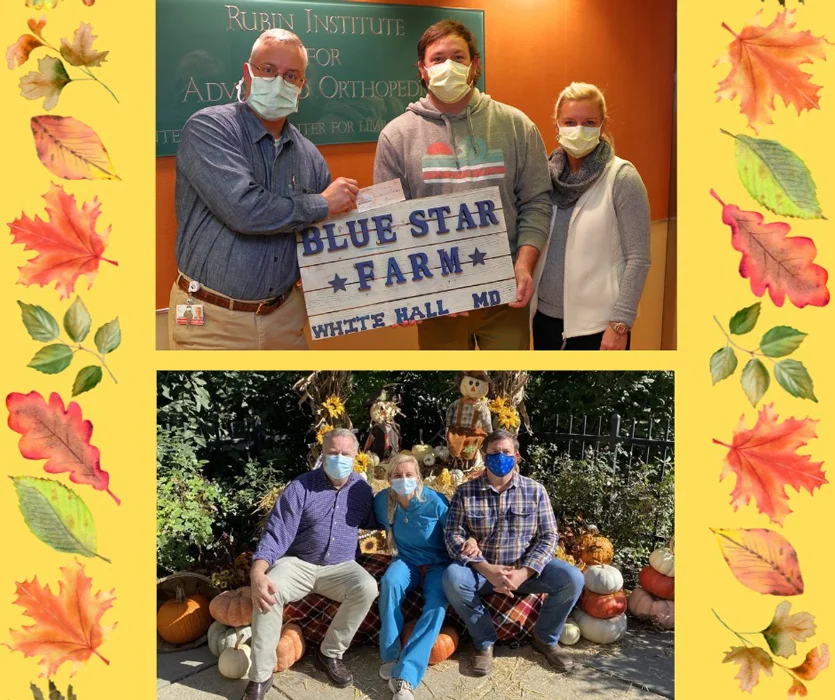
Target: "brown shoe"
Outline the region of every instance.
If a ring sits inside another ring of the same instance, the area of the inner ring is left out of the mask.
[[[493,647],[491,646],[484,649],[476,649],[472,664],[474,674],[480,676],[485,676],[489,675],[492,669],[493,659]]]
[[[340,688],[346,687],[352,684],[353,680],[353,676],[341,659],[327,657],[322,654],[321,649],[317,648],[315,653],[314,662],[316,666],[327,674],[332,684]]]
[[[273,679],[272,676],[267,681],[261,682],[249,681],[246,687],[241,700],[263,700],[273,685]]]
[[[544,655],[552,667],[559,672],[565,672],[569,670],[574,666],[574,662],[570,654],[563,649],[558,644],[551,646],[547,645],[539,640],[534,636],[532,646]]]

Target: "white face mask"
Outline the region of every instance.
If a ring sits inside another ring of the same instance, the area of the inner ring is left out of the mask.
[[[452,104],[462,99],[472,89],[468,79],[470,67],[448,59],[443,63],[425,67],[429,77],[428,86],[430,91],[440,100],[445,103]]]
[[[277,77],[272,80],[253,76],[249,64],[245,64],[251,78],[249,97],[245,100],[255,112],[263,118],[270,121],[278,120],[298,111],[298,104],[301,88],[285,81],[283,77]],[[245,81],[241,80],[237,86],[237,99],[241,102],[241,91]]]
[[[559,129],[558,139],[561,146],[571,155],[577,158],[583,157],[595,149],[600,141],[601,127],[571,126],[560,126]]]

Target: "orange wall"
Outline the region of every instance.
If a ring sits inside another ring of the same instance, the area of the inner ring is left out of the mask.
[[[675,0],[477,0],[426,1],[388,0],[390,4],[457,7],[484,10],[486,91],[493,98],[521,109],[539,126],[549,152],[557,145],[551,120],[554,101],[560,90],[574,79],[598,84],[606,92],[617,153],[635,164],[648,188],[653,220],[667,218],[670,187],[675,41]],[[174,157],[157,158],[157,272],[156,295],[157,309],[167,306],[170,287],[176,274],[174,251],[176,224],[174,209]],[[372,184],[375,143],[320,147],[334,177],[347,176],[357,179],[362,187]]]

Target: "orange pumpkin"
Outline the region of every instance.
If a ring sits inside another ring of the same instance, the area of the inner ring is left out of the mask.
[[[165,641],[171,644],[185,644],[196,640],[206,633],[213,620],[209,612],[209,601],[207,597],[197,594],[186,596],[183,586],[179,585],[176,590],[175,598],[164,603],[157,612],[157,628],[160,635]]]
[[[592,532],[581,535],[578,545],[581,560],[588,565],[605,565],[610,564],[614,556],[614,549],[610,539]]]
[[[601,595],[588,590],[584,589],[582,594],[578,602],[579,607],[588,614],[599,619],[609,619],[617,616],[621,614],[626,610],[627,604],[625,593],[621,590],[615,593]]]
[[[304,655],[306,647],[301,628],[298,624],[290,623],[283,627],[280,639],[277,648],[277,661],[273,672],[283,672],[289,668]]]
[[[459,636],[457,630],[453,627],[449,625],[443,625],[434,643],[430,654],[429,665],[433,665],[442,662],[451,656],[458,647],[459,641]],[[413,631],[417,620],[413,620],[406,623],[403,630],[401,638],[402,644],[405,646]]]
[[[252,624],[253,606],[250,587],[246,586],[238,589],[224,592],[217,596],[211,601],[210,608],[211,616],[222,624],[233,627],[239,627]]]
[[[641,587],[649,593],[658,598],[669,600],[674,600],[674,577],[666,576],[658,572],[650,566],[646,566],[641,571],[639,575],[639,583]]]

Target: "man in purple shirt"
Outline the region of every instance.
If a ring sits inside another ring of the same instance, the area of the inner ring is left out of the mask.
[[[373,512],[373,495],[371,487],[352,470],[359,443],[351,430],[335,429],[325,435],[323,442],[323,466],[299,476],[290,483],[275,504],[253,558],[251,581],[253,604],[252,662],[247,685],[242,700],[262,700],[272,686],[277,646],[280,639],[284,604],[302,599],[311,591],[342,603],[315,656],[315,664],[327,674],[334,686],[345,687],[353,683],[353,677],[342,661],[342,657],[378,594],[376,580],[355,561],[358,545],[358,528],[373,529],[378,528]]]

